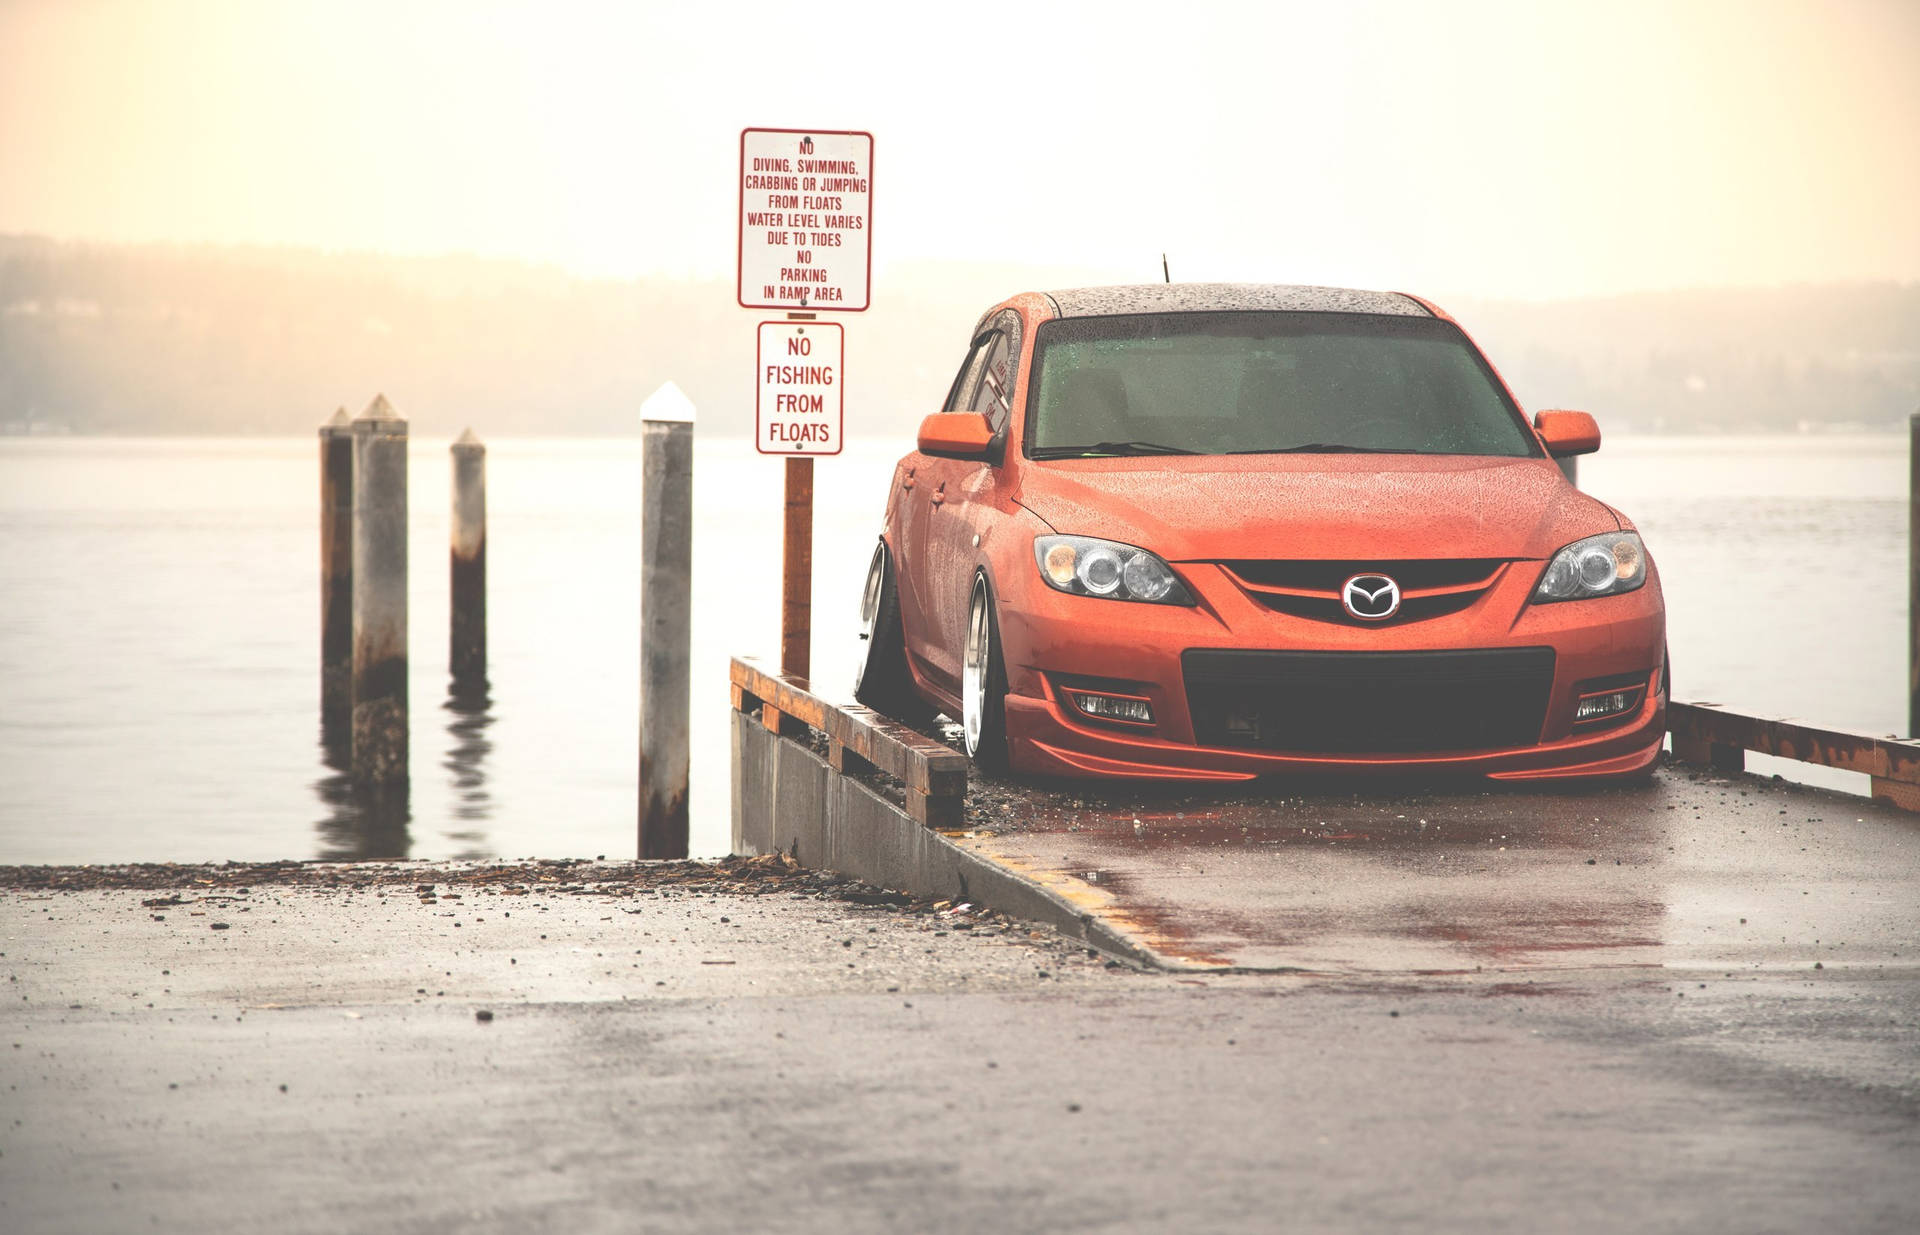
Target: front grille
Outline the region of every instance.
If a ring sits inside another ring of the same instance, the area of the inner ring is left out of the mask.
[[[1393,578],[1404,591],[1460,586],[1487,581],[1503,563],[1503,559],[1420,559],[1389,561],[1351,560],[1235,560],[1218,563],[1242,580],[1253,585],[1321,592],[1336,596],[1347,579],[1360,573],[1378,573]]]
[[[1494,749],[1537,743],[1553,681],[1555,657],[1552,647],[1452,651],[1354,653],[1279,651],[1187,650],[1182,657],[1188,703],[1197,742],[1202,745],[1319,753],[1426,753]]]
[[[1501,559],[1426,559],[1385,561],[1339,560],[1230,560],[1217,563],[1252,600],[1270,610],[1312,620],[1358,625],[1399,625],[1459,612],[1473,605],[1497,581],[1506,562]],[[1346,613],[1339,593],[1347,580],[1357,574],[1380,574],[1392,578],[1403,592],[1400,610],[1384,622],[1359,620]]]
[[[1450,593],[1434,596],[1403,598],[1399,611],[1385,621],[1356,619],[1349,615],[1337,597],[1299,596],[1264,593],[1250,593],[1255,601],[1272,611],[1314,620],[1366,626],[1388,626],[1442,616],[1464,610],[1481,598],[1481,591],[1462,593]]]

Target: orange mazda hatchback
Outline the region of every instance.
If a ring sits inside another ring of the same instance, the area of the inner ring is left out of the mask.
[[[1505,779],[1635,775],[1651,768],[1662,743],[1667,686],[1665,616],[1658,574],[1630,520],[1571,485],[1553,459],[1597,450],[1600,432],[1586,413],[1543,410],[1529,423],[1492,365],[1447,314],[1418,296],[1311,287],[1183,284],[1085,289],[1015,296],[982,316],[942,411],[925,418],[916,450],[898,463],[861,604],[860,702],[911,721],[942,712],[960,721],[968,751],[982,766],[1051,775],[1228,781],[1289,772],[1396,770],[1470,773]]]

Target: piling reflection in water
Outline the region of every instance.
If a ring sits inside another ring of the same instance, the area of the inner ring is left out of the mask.
[[[350,736],[344,723],[323,721],[320,744],[321,760],[329,773],[312,783],[312,790],[327,813],[317,824],[320,860],[403,860],[410,855],[411,802],[409,789],[356,789],[351,772]],[[486,761],[494,746],[487,732],[494,723],[489,683],[483,679],[451,681],[443,706],[449,717],[446,728],[449,742],[443,763],[452,791],[451,820],[455,826],[439,835],[454,846],[451,859],[478,860],[495,856],[483,824],[493,818],[494,805],[487,778]]]
[[[351,749],[344,725],[323,725],[320,745],[322,761],[330,773],[313,782],[312,789],[327,813],[316,825],[321,861],[402,860],[410,856],[410,794],[405,785],[387,789],[356,789],[351,772]]]
[[[485,761],[493,746],[485,731],[493,724],[489,685],[484,677],[464,679],[455,677],[449,684],[448,697],[443,706],[451,716],[446,729],[451,740],[443,766],[449,773],[453,792],[452,817],[463,825],[442,834],[459,847],[453,855],[458,860],[476,860],[494,856],[488,844],[485,829],[473,826],[493,818],[493,801],[487,785]]]

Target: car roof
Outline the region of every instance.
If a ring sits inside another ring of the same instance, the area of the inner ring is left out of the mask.
[[[1067,289],[1045,293],[1061,317],[1086,317],[1152,313],[1231,311],[1329,312],[1427,317],[1433,315],[1418,301],[1404,294],[1302,285],[1214,283],[1145,284]]]

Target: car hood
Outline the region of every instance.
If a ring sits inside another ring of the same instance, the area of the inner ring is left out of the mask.
[[[1170,561],[1286,559],[1544,558],[1575,539],[1621,526],[1608,507],[1571,486],[1547,459],[1355,454],[1348,455],[1145,457],[1029,463],[1017,499],[1058,532],[1106,537],[1150,549]]]

